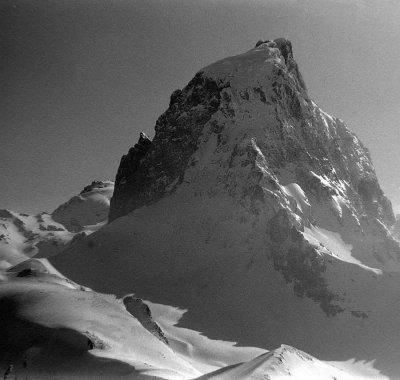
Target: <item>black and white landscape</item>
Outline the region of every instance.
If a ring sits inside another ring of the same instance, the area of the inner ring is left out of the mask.
[[[337,379],[400,378],[400,243],[391,231],[395,219],[390,202],[380,188],[368,150],[342,120],[325,113],[309,96],[288,39],[262,40],[246,53],[223,59],[200,70],[184,89],[173,92],[168,109],[157,120],[153,140],[141,133],[138,142],[122,157],[115,183],[96,181],[51,213],[30,215],[1,210],[0,361],[4,378],[53,379],[75,378],[188,379]]]

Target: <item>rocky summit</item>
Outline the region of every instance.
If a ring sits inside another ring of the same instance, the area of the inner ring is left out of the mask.
[[[310,98],[296,62],[290,41],[281,38],[273,41],[259,41],[255,48],[244,54],[222,60],[199,71],[183,90],[176,90],[171,96],[169,108],[156,122],[155,136],[152,141],[142,133],[137,144],[123,157],[117,174],[109,217],[110,221],[142,207],[152,204],[182,188],[194,195],[207,188],[208,194],[219,192],[227,194],[238,204],[248,207],[252,214],[263,213],[274,227],[270,242],[280,242],[291,228],[303,232],[305,227],[317,225],[340,231],[351,244],[374,237],[371,241],[363,243],[362,251],[352,253],[370,265],[381,267],[394,262],[397,266],[400,250],[388,235],[388,229],[395,221],[390,202],[381,191],[368,151],[342,120],[329,115],[318,107]],[[294,185],[308,201],[300,201],[288,188]],[[277,225],[282,225],[281,232],[277,231]]]

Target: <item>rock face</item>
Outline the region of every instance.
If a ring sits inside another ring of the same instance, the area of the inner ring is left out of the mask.
[[[130,149],[127,155],[122,157],[116,178],[116,191],[111,201],[109,218],[112,220],[137,208],[155,201],[172,191],[180,182],[191,157],[197,148],[198,140],[203,132],[204,126],[218,109],[221,102],[221,90],[216,81],[199,72],[183,91],[177,90],[172,94],[169,109],[156,121],[156,136],[151,142],[145,134],[141,133],[138,143]]]
[[[301,187],[313,191],[318,198],[347,195],[357,214],[379,219],[385,224],[394,224],[394,217],[390,203],[380,189],[368,151],[340,119],[331,117],[321,110],[309,97],[293,56],[291,43],[283,38],[273,41],[259,42],[256,48],[245,54],[220,61],[200,71],[183,90],[177,90],[172,94],[169,109],[157,120],[153,142],[142,133],[137,144],[123,157],[116,177],[115,192],[111,202],[110,221],[142,206],[153,203],[179,186],[188,167],[196,164],[192,156],[199,146],[200,138],[212,134],[218,137],[216,152],[233,147],[231,153],[232,169],[241,142],[251,144],[251,134],[256,135],[252,124],[262,122],[263,137],[254,143],[261,151],[268,167],[279,180],[287,169]],[[233,145],[226,141],[228,134],[240,134]],[[333,188],[326,185],[323,178],[329,181]]]
[[[244,54],[222,60],[199,71],[183,90],[177,90],[172,94],[168,110],[157,120],[153,142],[142,133],[136,145],[122,159],[116,178],[114,195],[111,201],[109,220],[113,220],[143,206],[148,206],[173,193],[185,183],[185,188],[195,194],[206,187],[208,193],[225,192],[237,202],[250,208],[252,213],[264,212],[271,227],[268,232],[275,252],[281,249],[284,241],[294,239],[297,251],[299,239],[294,230],[302,232],[304,227],[316,224],[343,234],[344,239],[354,246],[354,240],[366,240],[359,250],[356,246],[352,253],[368,265],[380,267],[393,262],[398,265],[400,250],[388,235],[388,228],[395,221],[390,202],[380,188],[368,151],[342,121],[325,113],[310,99],[293,54],[291,42],[282,38],[272,41],[259,41],[255,48]],[[286,191],[285,186],[298,185],[313,212],[300,208],[298,199]],[[283,254],[286,263],[291,251],[288,244]],[[323,271],[323,264],[316,264],[320,261],[314,254],[317,271]],[[211,165],[207,167],[198,155],[206,156]],[[281,253],[274,264],[281,268]],[[195,171],[197,175],[189,179],[189,173]]]

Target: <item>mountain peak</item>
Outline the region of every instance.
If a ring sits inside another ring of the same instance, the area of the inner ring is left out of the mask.
[[[92,191],[96,189],[100,189],[114,186],[114,183],[111,181],[101,181],[95,180],[89,185],[85,186],[83,190],[79,193],[82,194],[87,193]]]
[[[84,187],[80,194],[72,197],[71,199],[57,207],[52,213],[52,218],[57,222],[63,224],[70,232],[78,232],[88,225],[93,225],[106,221],[108,216],[110,200],[114,190],[114,183],[111,181],[94,181],[89,185]]]
[[[255,48],[257,48],[261,46],[262,45],[267,48],[278,48],[285,59],[285,62],[287,62],[289,58],[293,58],[293,54],[292,45],[291,41],[285,38],[278,38],[274,40],[260,40],[256,43]]]
[[[111,201],[110,216],[111,221],[131,210],[146,204],[172,190],[178,185],[192,155],[198,147],[200,137],[205,134],[209,124],[213,133],[220,134],[224,124],[236,122],[236,130],[240,124],[244,133],[249,130],[249,124],[237,122],[246,114],[250,115],[254,110],[247,109],[249,104],[261,108],[261,113],[275,113],[273,104],[280,103],[289,117],[297,120],[309,118],[313,106],[293,56],[290,41],[282,38],[273,41],[263,42],[248,52],[220,60],[200,70],[184,89],[173,91],[168,109],[156,122],[154,138],[152,142],[145,134],[141,134],[138,143],[129,150],[128,154],[122,157],[116,178],[116,189]],[[146,182],[153,183],[154,191],[142,191],[148,186]],[[230,128],[226,128],[225,132],[238,133]]]
[[[267,220],[276,221],[271,239],[275,241],[276,226],[281,225],[282,231],[277,231],[278,241],[292,227],[301,231],[317,223],[326,223],[326,212],[341,221],[335,230],[348,222],[363,235],[372,229],[383,245],[390,225],[395,222],[390,203],[381,190],[367,149],[342,121],[329,115],[310,99],[293,55],[291,42],[283,37],[272,41],[261,41],[252,49],[242,54],[222,59],[200,70],[184,89],[173,91],[168,109],[156,121],[155,138],[151,141],[141,133],[138,143],[122,158],[116,178],[115,192],[111,200],[109,221],[145,206],[149,206],[177,192],[181,194],[203,194],[207,199],[211,194],[231,197],[233,201],[259,215],[263,213]],[[379,268],[388,259],[387,265],[400,254],[393,244],[388,243],[387,248],[377,253],[364,254],[364,263]],[[326,204],[328,208],[322,213],[309,211],[313,202]],[[266,202],[271,205],[264,209]]]
[[[251,85],[258,86],[265,84],[268,86],[268,79],[279,76],[290,85],[307,98],[306,87],[296,62],[293,57],[292,45],[290,41],[284,38],[280,38],[273,40],[259,41],[254,48],[246,52],[232,57],[228,57],[218,61],[206,67],[200,71],[205,73],[209,77],[213,78],[218,83],[234,86],[238,88],[245,88]]]
[[[104,292],[117,291],[119,295],[134,291],[156,302],[168,302],[188,312],[180,326],[199,326],[204,335],[258,347],[275,347],[283,342],[326,357],[337,354],[360,359],[377,358],[398,320],[398,310],[386,306],[397,303],[400,266],[400,247],[390,234],[389,227],[394,221],[391,205],[381,189],[368,151],[342,121],[326,113],[307,95],[288,40],[263,42],[246,53],[218,61],[200,70],[185,87],[172,93],[168,109],[156,121],[153,141],[143,135],[121,160],[110,205],[109,223],[87,240],[82,239],[52,260],[58,269],[73,276],[73,280]],[[375,328],[378,315],[391,321],[380,332]],[[298,353],[291,355],[287,345],[278,350],[276,354],[298,358]],[[365,341],[370,342],[371,357],[365,354]],[[118,276],[110,276],[110,257],[113,272]],[[92,272],[83,268],[97,268]],[[329,338],[335,342],[327,345]]]

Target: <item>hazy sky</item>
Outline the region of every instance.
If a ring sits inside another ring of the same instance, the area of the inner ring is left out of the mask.
[[[0,5],[0,207],[23,212],[51,211],[95,179],[114,179],[120,158],[137,141],[140,130],[152,135],[156,119],[167,107],[171,91],[184,86],[200,68],[223,57],[240,53],[252,48],[259,39],[286,37],[292,40],[295,58],[299,64],[311,96],[326,111],[345,120],[370,150],[382,186],[395,205],[400,207],[400,132],[400,1],[378,0],[325,0],[252,0],[140,0],[25,0],[1,0]]]

